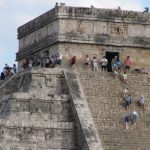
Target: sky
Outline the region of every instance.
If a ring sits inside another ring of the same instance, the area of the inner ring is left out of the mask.
[[[14,63],[17,64],[16,60],[15,62],[16,56],[16,52],[18,52],[18,48],[17,29],[20,26],[35,18],[44,13],[48,11],[54,7],[56,2],[60,3],[65,3],[66,6],[72,6],[87,7],[91,7],[92,4],[95,8],[109,8],[113,9],[118,8],[119,5],[123,10],[143,11],[145,7],[150,7],[150,0],[60,0],[62,1],[56,0],[5,0],[0,0],[0,71],[2,71],[2,69],[6,63],[11,67]]]

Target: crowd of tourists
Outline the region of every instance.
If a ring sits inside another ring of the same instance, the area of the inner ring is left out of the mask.
[[[31,59],[25,59],[24,58],[23,63],[21,67],[24,69],[35,67],[40,67],[53,68],[57,66],[55,65],[61,66],[62,60],[62,56],[61,52],[57,52],[56,54],[51,56],[52,57],[46,57],[46,62],[44,66],[43,63],[41,60],[42,59],[38,59],[35,61]]]
[[[9,77],[17,73],[17,69],[16,64],[12,64],[14,65],[11,67],[7,64],[6,63],[2,71],[1,72],[0,78],[1,80],[5,80],[6,77]]]
[[[129,129],[129,126],[132,122],[136,128],[138,121],[138,116],[139,118],[138,112],[134,110],[131,114],[131,110],[130,107],[132,103],[132,99],[131,95],[128,90],[128,88],[124,88],[126,89],[123,89],[123,97],[126,109],[127,109],[127,114],[126,114],[124,119],[125,123],[126,130],[127,129]],[[145,105],[144,102],[145,104],[145,99],[144,95],[141,95],[137,100],[138,105],[140,106],[144,113],[145,109]]]
[[[130,70],[132,62],[131,61],[129,56],[128,55],[123,64],[120,60],[119,60],[117,56],[116,56],[112,59],[111,63],[111,67],[113,74],[113,75],[115,79],[120,78],[123,82],[127,83],[127,76],[128,76],[127,74]],[[85,65],[85,69],[87,70],[92,67],[93,72],[94,71],[98,71],[100,67],[102,69],[100,70],[107,72],[108,66],[108,60],[105,55],[99,61],[95,55],[91,60],[90,58],[87,54],[85,57],[84,63]],[[76,64],[76,56],[73,56],[71,59],[71,65],[72,69],[74,69]]]

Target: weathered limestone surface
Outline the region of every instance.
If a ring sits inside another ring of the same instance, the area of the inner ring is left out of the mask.
[[[0,136],[1,140],[0,145],[1,149],[6,150],[45,150],[64,149],[73,150],[78,149],[77,130],[77,126],[75,122],[70,103],[71,99],[70,98],[65,80],[61,70],[52,70],[36,69],[34,70],[29,70],[16,75],[9,81],[3,85],[1,87],[0,93],[1,97],[0,102]]]
[[[83,71],[85,55],[89,55],[91,60],[95,55],[99,62],[101,58],[109,52],[118,54],[119,58],[122,62],[129,55],[133,63],[131,67],[142,67],[149,69],[150,61],[150,14],[145,12],[140,12],[126,11],[118,9],[115,10],[107,9],[88,8],[60,6],[56,5],[53,9],[18,28],[19,50],[16,57],[20,67],[24,58],[32,59],[35,63],[39,58],[43,66],[45,66],[46,57],[50,57],[58,51],[62,52],[63,58],[62,67],[66,68],[70,67],[70,58],[75,55],[77,56],[76,68],[78,69],[81,82],[81,86],[79,81],[74,73],[60,71],[59,69],[47,71],[43,69],[22,72],[2,85],[0,92],[1,104],[1,116],[2,124],[7,128],[20,127],[30,128],[32,123],[35,128],[41,129],[35,133],[31,129],[32,136],[28,143],[28,149],[42,149],[46,150],[53,149],[74,149],[93,150],[97,149],[116,150],[148,150],[150,146],[149,143],[149,104],[148,100],[150,95],[149,76],[143,75],[133,75],[129,74],[129,88],[134,99],[131,111],[135,109],[139,112],[139,124],[137,129],[131,125],[130,131],[124,130],[123,119],[126,111],[123,105],[122,96],[122,88],[125,86],[117,80],[113,80],[110,73],[93,72],[89,71]],[[22,149],[26,149],[24,141],[28,139],[28,129],[24,129],[20,130],[14,130],[15,136],[19,131],[19,138],[13,138],[23,144]],[[139,94],[145,94],[147,108],[144,114],[136,104],[136,100]],[[8,144],[8,150],[17,149],[16,145]],[[41,134],[41,141],[43,145],[38,145],[39,141],[36,134]],[[11,136],[2,130],[2,135],[9,135],[5,137],[11,137]],[[7,140],[13,143],[12,138],[3,141],[4,146]],[[94,120],[94,124],[90,115],[89,107]],[[96,130],[98,131],[100,140],[98,138]],[[15,118],[22,118],[22,121]],[[83,85],[84,93],[81,87]],[[53,140],[47,141],[47,138]],[[8,126],[12,123],[12,127]],[[8,116],[8,119],[3,119]],[[87,99],[88,105],[86,104]]]
[[[150,97],[150,79],[149,75],[133,74],[130,73],[128,76],[128,84],[126,85],[119,81],[118,79],[114,80],[111,73],[104,73],[100,71],[96,72],[92,71],[87,71],[79,70],[79,75],[89,107],[95,124],[104,149],[107,150],[148,150],[150,146],[149,137],[150,139],[150,121],[149,117],[150,113],[150,105],[149,101]],[[128,87],[133,100],[130,111],[128,111],[132,113],[133,109],[137,111],[139,115],[138,125],[136,129],[133,124],[130,124],[129,130],[125,129],[124,118],[127,112],[124,105],[123,96],[123,91],[122,93],[124,87]],[[145,97],[145,105],[146,111],[145,109],[144,113],[137,103],[138,98],[142,93]]]
[[[82,144],[79,145],[83,145],[78,149],[83,149],[88,150],[86,149],[93,150],[103,150],[102,146],[97,133],[89,108],[83,92],[83,90],[78,77],[76,72],[76,74],[72,72],[65,71],[65,75],[68,85],[70,93],[71,96],[73,100],[73,104],[75,108],[74,109],[77,116],[77,120],[79,125],[81,129],[78,132],[78,138],[81,139]],[[83,138],[84,137],[86,138]]]
[[[3,83],[0,87],[0,149],[5,150],[103,150],[97,133],[85,99],[83,99],[83,93],[80,92],[80,88],[79,81],[76,77],[75,73],[65,72],[61,69],[53,69],[35,68],[31,70],[25,70],[20,72]]]

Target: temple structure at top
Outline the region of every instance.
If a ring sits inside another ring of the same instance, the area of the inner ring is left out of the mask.
[[[54,54],[58,51],[62,52],[64,61],[63,62],[63,66],[66,67],[69,59],[74,55],[76,55],[79,61],[83,59],[87,53],[91,58],[94,56],[101,57],[105,54],[110,63],[113,56],[118,56],[119,59],[123,61],[128,54],[134,62],[134,66],[143,67],[147,68],[150,64],[150,58],[149,60],[150,52],[150,13],[144,12],[129,11],[118,9],[101,9],[92,7],[90,8],[65,6],[65,4],[57,5],[54,8],[38,17],[25,24],[18,28],[19,50],[16,56],[17,61],[21,64],[24,58],[29,58],[35,60],[40,59],[44,67],[45,64],[45,58]]]

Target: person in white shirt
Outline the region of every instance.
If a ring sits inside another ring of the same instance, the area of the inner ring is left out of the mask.
[[[11,68],[10,71],[10,75],[15,75],[16,74],[14,70]]]
[[[30,70],[33,66],[33,61],[31,60],[29,60],[29,68]]]
[[[97,59],[96,57],[93,57],[93,70],[96,71],[98,70],[98,66]]]
[[[140,106],[143,110],[144,112],[145,110],[144,102],[145,100],[144,95],[141,95],[139,98],[139,102]]]
[[[49,66],[50,58],[48,56],[46,59],[46,63],[45,67],[48,68],[49,68]]]
[[[125,87],[123,90],[123,98],[125,99],[128,93],[128,88]]]
[[[57,57],[57,63],[59,66],[60,67],[62,63],[62,57],[63,57],[61,52],[58,52]]]
[[[101,64],[102,71],[107,71],[107,67],[108,61],[106,58],[106,56],[104,56],[101,60],[100,62]]]
[[[133,111],[133,122],[135,126],[137,125],[138,117],[138,113],[135,111]]]

